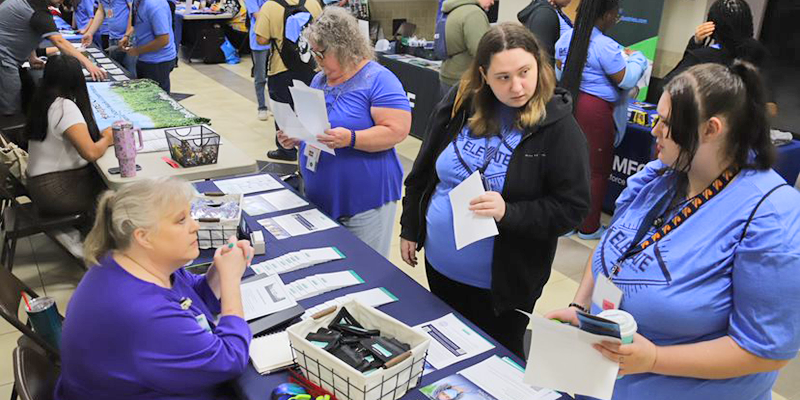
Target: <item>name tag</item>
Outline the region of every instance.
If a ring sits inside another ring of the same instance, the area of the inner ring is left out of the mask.
[[[592,303],[602,310],[617,309],[619,308],[623,294],[621,290],[607,277],[601,274],[599,274],[594,286],[592,297]]]
[[[316,172],[316,170],[319,160],[321,154],[321,150],[312,145],[306,145],[304,151],[306,157],[306,169],[312,172]]]
[[[208,321],[205,315],[206,314],[201,314],[197,316],[196,315],[195,319],[200,327],[209,333],[212,333],[212,330]]]

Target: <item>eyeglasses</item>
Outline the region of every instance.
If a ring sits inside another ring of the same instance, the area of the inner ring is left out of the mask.
[[[320,60],[324,60],[326,49],[319,51],[317,51],[313,49],[311,49],[311,52],[314,57],[319,59]]]

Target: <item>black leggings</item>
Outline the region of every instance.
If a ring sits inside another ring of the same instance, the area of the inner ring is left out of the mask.
[[[425,262],[427,277],[431,292],[444,301],[465,317],[475,324],[492,337],[518,356],[524,360],[523,339],[528,323],[528,318],[515,310],[506,311],[496,315],[493,309],[491,293],[489,289],[483,289],[463,284],[450,279],[434,269],[426,258]]]
[[[79,213],[85,214],[93,221],[98,195],[107,188],[92,164],[78,169],[53,172],[28,178],[26,186],[31,197],[42,214],[49,215],[67,215]]]

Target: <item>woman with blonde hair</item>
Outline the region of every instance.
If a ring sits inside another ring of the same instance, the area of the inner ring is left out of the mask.
[[[251,333],[244,318],[240,289],[241,276],[252,256],[252,249],[246,241],[236,242],[232,237],[229,244],[216,252],[213,264],[205,276],[195,276],[181,268],[199,255],[196,232],[199,226],[189,213],[193,191],[188,183],[172,178],[143,180],[103,194],[98,205],[96,221],[85,242],[86,261],[91,267],[78,286],[69,304],[69,314],[64,322],[61,346],[62,365],[61,376],[56,386],[55,399],[173,399],[214,399],[233,398],[220,384],[239,376],[247,365]]]
[[[410,104],[400,81],[392,72],[373,60],[374,53],[367,39],[359,29],[357,20],[346,9],[330,6],[303,32],[311,47],[311,51],[321,69],[310,85],[324,92],[329,120],[332,128],[317,137],[321,144],[335,150],[336,156],[322,152],[309,143],[301,143],[278,131],[278,139],[285,148],[300,146],[300,168],[304,179],[306,196],[321,209],[382,255],[388,258],[398,201],[401,197],[403,170],[394,146],[403,141],[410,132],[411,120]]]
[[[549,277],[558,238],[578,225],[587,212],[589,204],[589,173],[586,141],[572,114],[572,99],[566,91],[555,89],[555,76],[548,59],[531,32],[518,23],[503,23],[494,27],[481,39],[473,64],[462,80],[437,107],[412,171],[405,182],[406,192],[403,202],[401,250],[404,261],[413,266],[417,264],[416,251],[423,247],[430,290],[519,356],[523,354],[522,339],[528,319],[515,309],[531,312]],[[476,215],[493,217],[500,234],[456,249],[449,192],[473,173],[480,173],[486,193],[472,200],[469,207]]]

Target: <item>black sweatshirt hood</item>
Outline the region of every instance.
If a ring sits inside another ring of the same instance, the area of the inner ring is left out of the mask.
[[[528,19],[533,12],[542,7],[553,8],[547,0],[534,0],[516,15],[518,19],[524,26],[528,20]]]

